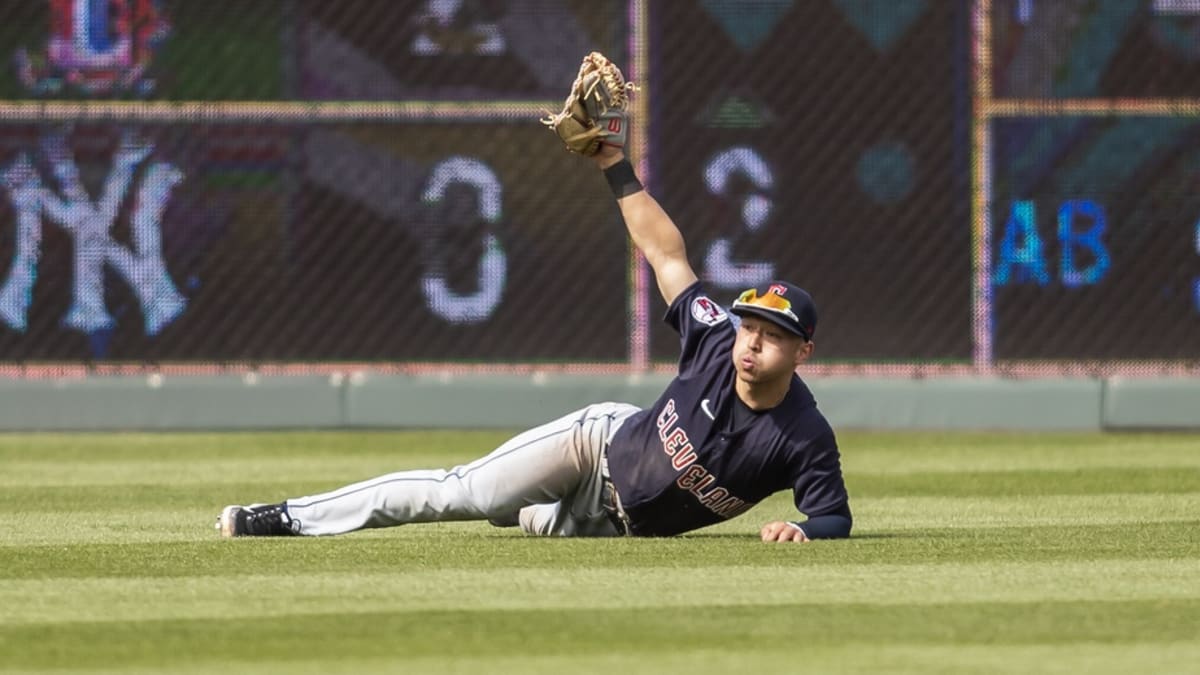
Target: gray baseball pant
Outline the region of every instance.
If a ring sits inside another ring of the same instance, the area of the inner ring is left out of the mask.
[[[568,536],[614,536],[619,534],[604,507],[604,483],[608,480],[605,451],[614,432],[638,408],[627,403],[598,403],[520,434],[478,460],[447,470],[416,470],[399,472],[352,484],[330,492],[287,500],[287,509],[302,535],[334,535],[362,529],[435,521],[490,520],[495,524],[518,524],[529,534]]]

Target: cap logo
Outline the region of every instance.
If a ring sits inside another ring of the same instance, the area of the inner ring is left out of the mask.
[[[735,314],[739,314],[739,308],[762,310],[786,318],[782,325],[799,334],[807,340],[812,338],[813,326],[802,323],[791,301],[787,298],[788,288],[787,284],[771,284],[763,294],[759,295],[758,290],[753,288],[744,291],[732,304],[732,309]],[[800,311],[808,310],[810,306],[807,301],[800,305]],[[803,292],[800,297],[804,298]]]
[[[798,324],[799,319],[794,312],[790,301],[780,293],[773,292],[777,289],[787,291],[783,285],[774,285],[770,287],[769,292],[759,296],[756,289],[750,289],[742,293],[733,303],[734,309],[743,306],[753,306],[786,316]]]

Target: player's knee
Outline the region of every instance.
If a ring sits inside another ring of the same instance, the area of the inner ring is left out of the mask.
[[[554,528],[560,504],[537,504],[524,507],[520,511],[518,517],[520,528],[527,534],[538,536],[548,536],[554,533]]]

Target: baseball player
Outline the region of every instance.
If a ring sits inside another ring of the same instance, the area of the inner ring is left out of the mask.
[[[744,291],[732,303],[729,314],[707,294],[687,260],[680,230],[642,186],[622,150],[627,136],[626,85],[618,69],[594,52],[585,60],[562,113],[547,120],[571,150],[593,157],[612,189],[630,236],[651,266],[668,309],[665,320],[682,338],[678,374],[652,406],[644,410],[624,403],[597,403],[520,434],[476,461],[446,470],[416,470],[389,474],[324,493],[273,504],[224,507],[216,524],[223,536],[332,535],[363,529],[433,521],[488,520],[496,526],[519,526],[529,534],[567,536],[672,536],[734,518],[775,492],[790,489],[805,520],[768,522],[759,530],[762,541],[795,542],[850,536],[852,521],[834,433],[795,369],[811,357],[817,318],[812,298],[804,290],[782,280]]]

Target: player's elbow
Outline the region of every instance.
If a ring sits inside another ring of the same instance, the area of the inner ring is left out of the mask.
[[[672,304],[677,296],[698,280],[685,256],[658,260],[656,264],[652,264],[659,287],[665,300],[668,305]]]
[[[660,273],[673,266],[688,265],[685,245],[681,237],[676,237],[664,241],[656,242],[654,246],[646,245],[641,246],[643,254],[656,273]]]

